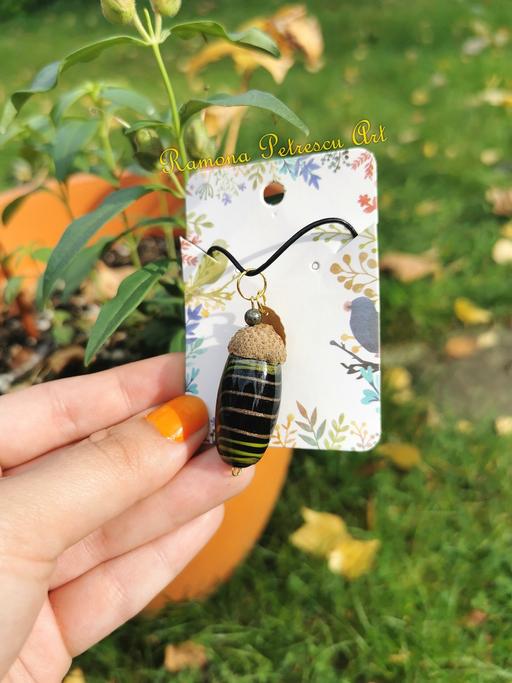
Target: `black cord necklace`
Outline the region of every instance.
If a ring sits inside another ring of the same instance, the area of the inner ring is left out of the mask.
[[[330,217],[316,220],[310,223],[299,230],[277,249],[275,253],[268,258],[264,263],[257,268],[246,270],[240,263],[231,253],[230,251],[221,246],[212,245],[207,251],[207,255],[211,256],[216,252],[224,254],[239,271],[248,277],[259,275],[281,256],[288,248],[305,234],[315,228],[325,224],[336,223],[343,225],[351,233],[352,238],[356,238],[358,234],[354,227],[347,221],[343,219],[335,217]]]

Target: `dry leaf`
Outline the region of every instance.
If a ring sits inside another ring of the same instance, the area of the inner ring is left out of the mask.
[[[506,238],[511,239],[512,239],[512,221],[508,221],[505,225],[504,224],[501,230],[501,235]]]
[[[307,8],[302,5],[288,5],[277,11],[274,15],[264,18],[256,18],[244,24],[241,29],[257,28],[269,34],[276,42],[280,50],[281,56],[276,58],[257,51],[239,47],[235,45],[218,41],[209,44],[186,63],[185,70],[190,76],[194,76],[207,65],[228,56],[232,58],[239,73],[246,79],[258,67],[265,68],[272,76],[277,83],[282,83],[294,62],[294,54],[297,50],[302,53],[306,61],[306,68],[311,71],[318,71],[322,66],[322,58],[324,46],[320,24],[316,18],[307,14]]]
[[[63,683],[86,683],[86,679],[83,672],[80,668],[75,668],[70,671],[70,673],[64,678]]]
[[[135,268],[131,266],[125,266],[114,268],[107,266],[103,261],[99,261],[93,276],[86,281],[83,290],[83,295],[88,302],[102,301],[112,299],[117,293],[119,286],[124,279],[135,271]]]
[[[410,372],[406,368],[399,366],[390,368],[385,371],[385,381],[387,386],[391,389],[397,391],[402,391],[411,387],[412,379]]]
[[[377,453],[390,459],[393,464],[400,469],[406,471],[410,470],[421,463],[421,454],[418,448],[412,444],[400,442],[388,442],[390,443],[381,444],[376,448]]]
[[[492,255],[495,262],[499,264],[506,264],[512,262],[512,239],[500,238],[495,244],[493,248]]]
[[[473,430],[473,425],[470,421],[465,419],[461,419],[456,422],[456,428],[458,432],[464,434],[468,434],[472,432]]]
[[[497,346],[499,342],[499,338],[498,334],[495,330],[491,329],[477,336],[477,345],[479,349],[486,349],[493,348]]]
[[[424,200],[417,205],[416,204],[415,211],[416,215],[424,217],[424,216],[428,216],[438,212],[440,207],[440,202],[435,200]]]
[[[477,339],[472,337],[464,336],[456,336],[451,338],[446,342],[444,350],[446,355],[454,359],[460,359],[470,357],[477,351],[478,347]]]
[[[380,541],[376,539],[368,540],[358,540],[348,535],[339,541],[335,548],[328,554],[328,564],[329,568],[333,573],[340,574],[349,580],[353,580],[370,571],[376,554],[380,546]]]
[[[173,673],[181,671],[185,669],[202,669],[207,665],[208,661],[205,647],[201,644],[189,640],[175,645],[171,644],[166,646],[164,658],[164,668],[168,671]]]
[[[496,433],[500,436],[507,436],[512,434],[512,416],[501,416],[495,419],[495,427]]]
[[[486,149],[481,152],[480,156],[480,160],[483,164],[487,166],[491,166],[497,163],[502,157],[501,151],[496,149]]]
[[[490,311],[480,308],[470,300],[464,297],[458,297],[454,303],[454,310],[457,317],[461,322],[467,325],[475,325],[486,324],[492,319],[492,315]]]
[[[430,98],[428,91],[424,89],[415,89],[411,94],[411,102],[416,106],[422,106],[428,103]]]
[[[49,369],[56,374],[60,374],[67,365],[74,360],[82,361],[84,357],[84,347],[77,345],[72,345],[67,347],[58,349],[47,359]]]
[[[512,216],[512,189],[492,188],[486,192],[486,198],[492,205],[493,213],[499,216]]]
[[[474,628],[479,626],[486,622],[488,618],[488,614],[482,610],[478,609],[474,609],[466,615],[464,619],[464,623],[466,626]]]
[[[402,282],[411,282],[425,277],[432,274],[437,273],[441,268],[434,250],[429,250],[420,254],[411,254],[397,251],[384,254],[381,260],[381,270],[385,271],[389,271]]]
[[[302,513],[305,523],[290,536],[290,543],[301,550],[317,555],[326,556],[347,533],[346,526],[342,518],[334,514],[322,512],[317,512],[308,508],[303,508]]]
[[[390,655],[388,659],[390,663],[402,664],[407,662],[410,657],[410,652],[407,650],[401,650],[398,652]]]

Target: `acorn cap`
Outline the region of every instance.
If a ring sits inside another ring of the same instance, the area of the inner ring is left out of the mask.
[[[240,357],[253,359],[264,360],[273,364],[277,364],[284,363],[286,359],[286,348],[282,339],[276,332],[272,326],[268,324],[259,324],[252,326],[243,328],[237,331],[230,341],[228,347],[229,352]]]

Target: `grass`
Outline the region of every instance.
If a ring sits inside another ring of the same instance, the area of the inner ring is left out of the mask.
[[[384,407],[384,438],[415,442],[421,449],[425,464],[406,475],[388,467],[371,469],[376,456],[296,453],[287,484],[269,526],[253,553],[230,581],[206,602],[172,606],[156,617],[136,619],[78,660],[89,681],[170,681],[162,666],[164,644],[190,638],[207,646],[210,662],[206,673],[180,672],[172,681],[367,683],[371,681],[476,683],[512,680],[510,602],[512,598],[511,536],[510,441],[493,433],[491,415],[473,414],[473,432],[458,431],[458,395],[449,391],[451,367],[440,354],[448,335],[460,331],[452,310],[455,297],[466,296],[489,310],[501,327],[511,327],[510,266],[496,266],[490,254],[501,224],[484,200],[487,187],[510,184],[510,109],[470,103],[487,87],[510,89],[512,81],[505,68],[512,58],[512,41],[502,47],[488,47],[475,57],[462,57],[462,44],[474,34],[474,21],[487,25],[491,33],[512,23],[510,3],[387,0],[381,3],[328,0],[308,3],[323,25],[326,41],[325,69],[311,76],[296,64],[283,86],[275,86],[265,72],[255,74],[253,86],[274,91],[307,121],[313,138],[349,137],[352,125],[362,117],[386,127],[388,141],[373,148],[379,164],[381,250],[416,252],[436,247],[445,270],[440,277],[406,285],[386,276],[382,283],[382,333],[386,357],[401,344],[427,346],[429,359],[412,367],[416,398],[402,406],[387,398]],[[6,25],[0,42],[0,61],[17,66],[4,73],[2,88],[6,93],[30,79],[37,68],[84,42],[108,33],[94,3],[78,11],[69,2]],[[330,573],[322,561],[305,556],[288,544],[288,536],[300,523],[301,506],[340,513],[359,537],[378,537],[382,543],[373,572],[351,584]],[[82,79],[110,75],[154,95],[159,85],[150,57],[129,51],[110,54],[65,76],[65,87]],[[281,4],[273,0],[248,0],[242,3],[187,0],[182,18],[211,15],[234,27],[249,16],[271,13]],[[267,116],[252,113],[238,147],[255,155],[258,137],[275,126]],[[439,395],[433,368],[443,368],[448,395],[435,427],[427,409]],[[212,90],[237,82],[228,63],[212,65],[207,77]],[[492,167],[481,164],[480,154],[487,149],[498,149],[504,158]],[[467,614],[480,609],[488,618],[478,626],[468,625]],[[369,500],[375,503],[375,528],[366,532]],[[176,75],[178,96],[185,97],[187,84],[179,69]],[[429,216],[417,208],[426,200],[438,203]],[[174,47],[165,55],[179,67],[181,58]],[[419,91],[426,103],[418,107],[411,99]],[[8,156],[0,164],[4,179]],[[30,40],[31,50],[18,50]],[[472,392],[469,373],[466,392]]]

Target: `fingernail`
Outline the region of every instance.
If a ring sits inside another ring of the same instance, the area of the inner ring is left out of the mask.
[[[183,395],[173,399],[154,410],[146,416],[146,420],[150,422],[165,437],[174,441],[183,441],[200,429],[208,422],[208,412],[205,404],[199,397],[190,395]]]

